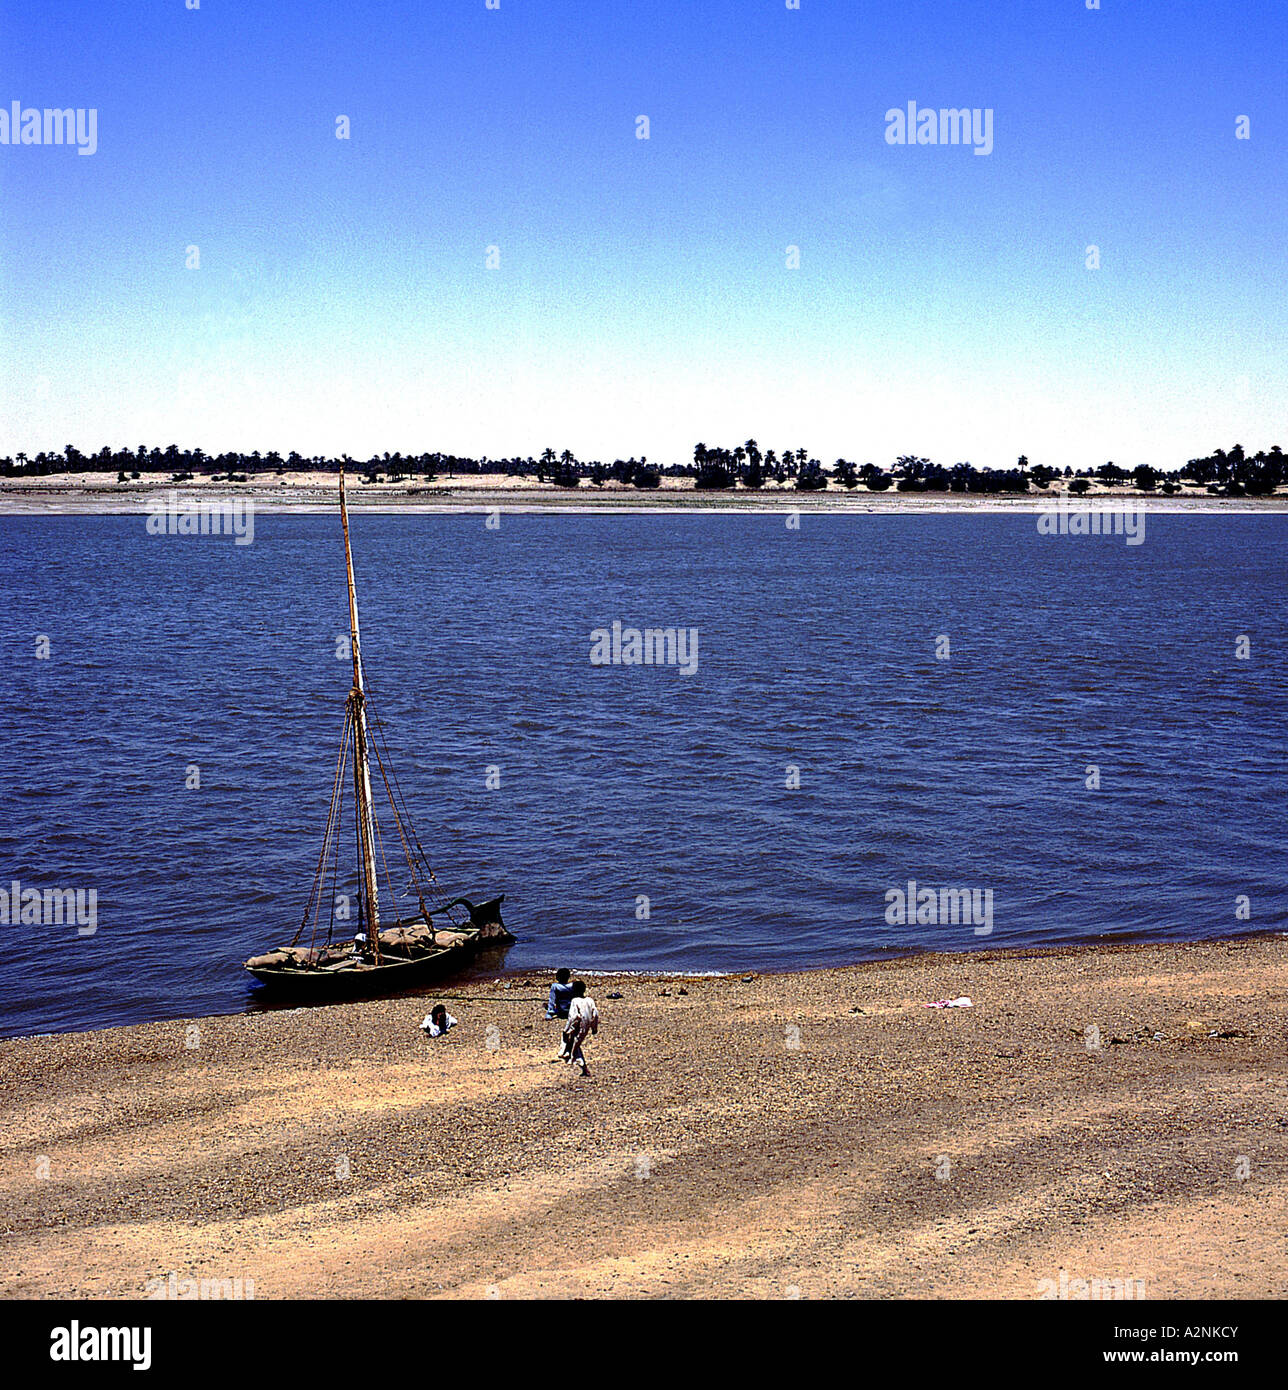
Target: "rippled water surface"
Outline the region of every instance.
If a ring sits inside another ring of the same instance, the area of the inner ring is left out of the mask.
[[[707,515],[510,517],[489,532],[478,515],[359,515],[352,520],[367,667],[404,791],[445,888],[483,896],[505,891],[507,922],[520,938],[505,966],[694,970],[801,968],[918,949],[1066,943],[1113,936],[1195,938],[1288,927],[1284,848],[1288,831],[1288,516],[1150,515],[1144,540],[1039,536],[1032,515],[805,516],[795,532],[779,517]],[[4,681],[0,770],[0,882],[97,889],[99,930],[9,924],[0,996],[0,1031],[13,1034],[243,1009],[252,992],[240,961],[294,932],[318,855],[349,680],[335,641],[346,625],[342,546],[335,516],[258,515],[254,541],[147,536],[142,517],[1,517]],[[886,889],[907,881],[993,890],[993,930],[886,924]],[[698,670],[590,664],[590,630],[613,623],[697,628]],[[50,638],[50,659],[35,659],[37,634]],[[1251,920],[1235,918],[1239,894],[1250,899]]]

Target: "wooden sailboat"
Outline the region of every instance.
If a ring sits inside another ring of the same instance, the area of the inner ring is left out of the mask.
[[[441,891],[411,822],[384,744],[383,729],[369,702],[361,651],[356,593],[345,498],[344,473],[340,470],[339,493],[348,585],[353,684],[346,701],[345,723],[322,850],[300,926],[290,944],[249,959],[244,968],[272,990],[304,997],[326,997],[397,990],[458,970],[480,949],[514,941],[501,919],[502,895],[477,904],[459,896],[430,909],[425,893]],[[414,895],[419,910],[382,922],[378,859],[384,869],[389,904],[397,903],[373,798],[370,756],[373,751],[411,879],[404,892]],[[348,918],[337,941],[337,880],[346,771],[351,762],[359,875],[355,934],[347,940]],[[300,944],[311,923],[309,945]]]

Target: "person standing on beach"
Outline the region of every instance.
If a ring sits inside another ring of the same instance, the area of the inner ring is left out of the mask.
[[[589,1074],[583,1050],[583,1044],[590,1035],[597,1034],[599,1023],[598,1011],[594,1000],[587,995],[585,982],[581,980],[572,981],[572,1001],[569,1008],[568,1022],[563,1035],[564,1048],[561,1054],[570,1063],[579,1065],[582,1077]]]
[[[547,1020],[560,1019],[567,1019],[573,995],[569,969],[561,968],[556,973],[555,981],[550,988],[546,1016]]]

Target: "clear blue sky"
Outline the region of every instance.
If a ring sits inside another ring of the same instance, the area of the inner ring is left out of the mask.
[[[571,447],[583,458],[688,459],[694,443],[759,442],[884,463],[909,450],[941,461],[1174,464],[1217,445],[1287,443],[1284,262],[1288,251],[1288,7],[1280,0],[1101,0],[891,0],[653,0],[637,4],[560,0],[445,0],[359,4],[209,0],[128,5],[0,0],[1,105],[97,108],[98,152],[0,145],[0,450],[150,444],[332,453],[440,449],[494,455]],[[887,144],[885,112],[907,104],[993,109],[994,151]],[[334,138],[339,114],[351,119],[352,139]],[[1085,268],[1087,245],[1100,246],[1101,269]],[[1250,117],[1251,140],[1235,140],[1238,116]],[[200,270],[184,268],[187,246],[200,247]],[[636,139],[637,115],[650,117],[650,140]]]

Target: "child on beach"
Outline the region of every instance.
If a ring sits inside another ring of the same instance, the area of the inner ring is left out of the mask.
[[[591,1034],[597,1034],[599,1023],[598,1011],[594,1000],[586,994],[586,986],[583,980],[572,981],[572,1000],[569,1008],[568,1021],[563,1033],[563,1045],[559,1058],[579,1065],[582,1076],[588,1076],[588,1069],[583,1050],[583,1043]]]
[[[437,1003],[419,1026],[431,1037],[440,1037],[445,1035],[451,1027],[457,1025],[457,1020],[452,1016],[448,1014],[444,1005]]]
[[[572,986],[570,982],[570,970],[561,967],[556,973],[555,981],[550,988],[546,1016],[547,1020],[567,1019],[572,999]]]

